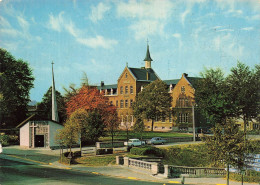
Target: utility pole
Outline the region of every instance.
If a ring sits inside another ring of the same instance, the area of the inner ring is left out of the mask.
[[[195,142],[196,141],[195,130],[195,114],[194,105],[192,105],[192,110],[193,120],[192,118],[193,122],[193,141]]]

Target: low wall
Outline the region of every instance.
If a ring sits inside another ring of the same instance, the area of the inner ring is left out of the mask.
[[[115,141],[117,142],[113,142],[113,146],[112,147],[112,142],[96,142],[96,147],[99,148],[113,148],[120,147],[124,147],[124,142],[120,141]]]
[[[177,177],[181,175],[182,174],[186,174],[192,176],[225,176],[226,172],[227,171],[223,168],[215,168],[197,167],[192,167],[180,166],[164,165],[168,167],[164,169],[167,174],[167,177]]]
[[[151,162],[142,160],[134,159],[128,157],[116,156],[116,164],[118,165],[122,165],[141,170],[144,172],[149,173],[155,175],[159,175],[164,177],[167,178],[179,177],[184,174],[192,177],[207,176],[225,176],[226,172],[224,168],[216,168],[196,167],[177,166],[169,165],[163,165],[159,162]]]

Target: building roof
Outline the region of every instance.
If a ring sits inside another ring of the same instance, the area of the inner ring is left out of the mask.
[[[117,84],[113,84],[109,85],[105,85],[101,87],[102,86],[97,86],[98,90],[99,90],[103,89],[101,90],[108,89],[117,89]]]
[[[202,78],[196,77],[186,77],[186,79],[190,82],[194,89],[196,89],[198,85],[198,83],[201,79],[202,81]]]
[[[151,58],[149,50],[149,45],[147,45],[147,49],[146,56],[144,60],[145,61],[153,61]]]
[[[16,127],[16,128],[20,128],[21,127],[29,121],[51,121],[55,123],[60,125],[61,124],[57,122],[52,120],[48,119],[42,117],[37,114],[33,114],[30,116],[22,122],[17,126]]]
[[[179,82],[180,79],[173,79],[171,80],[163,80],[163,82],[164,82],[168,85],[172,85],[170,84],[175,85]]]
[[[135,77],[137,81],[149,81],[154,81],[160,78],[156,75],[156,74],[153,69],[149,68],[151,69],[139,68],[129,68],[129,69],[131,72]],[[149,79],[147,80],[147,78],[147,73],[149,77]]]

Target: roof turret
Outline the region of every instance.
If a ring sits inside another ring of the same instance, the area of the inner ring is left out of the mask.
[[[144,60],[145,61],[153,61],[151,58],[149,50],[149,45],[147,43],[147,49],[146,56]]]

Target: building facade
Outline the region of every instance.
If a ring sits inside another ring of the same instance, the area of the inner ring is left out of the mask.
[[[145,58],[145,67],[138,68],[134,68],[126,66],[118,79],[117,84],[110,85],[106,85],[102,81],[98,89],[104,92],[105,96],[107,96],[110,102],[117,107],[119,117],[121,121],[120,128],[123,129],[130,129],[134,124],[135,120],[131,106],[134,101],[137,95],[144,87],[146,85],[160,78],[159,77],[152,68],[151,62],[153,61],[150,55],[149,47],[147,44],[147,50]],[[154,123],[154,131],[164,131],[179,130],[183,130],[187,131],[192,129],[192,123],[193,119],[192,106],[194,103],[195,83],[200,79],[195,77],[188,77],[188,74],[184,73],[180,79],[164,80],[168,87],[168,93],[173,97],[172,106],[172,112],[165,116],[160,119],[156,119]],[[151,129],[152,121],[145,120],[145,127],[148,131]]]

